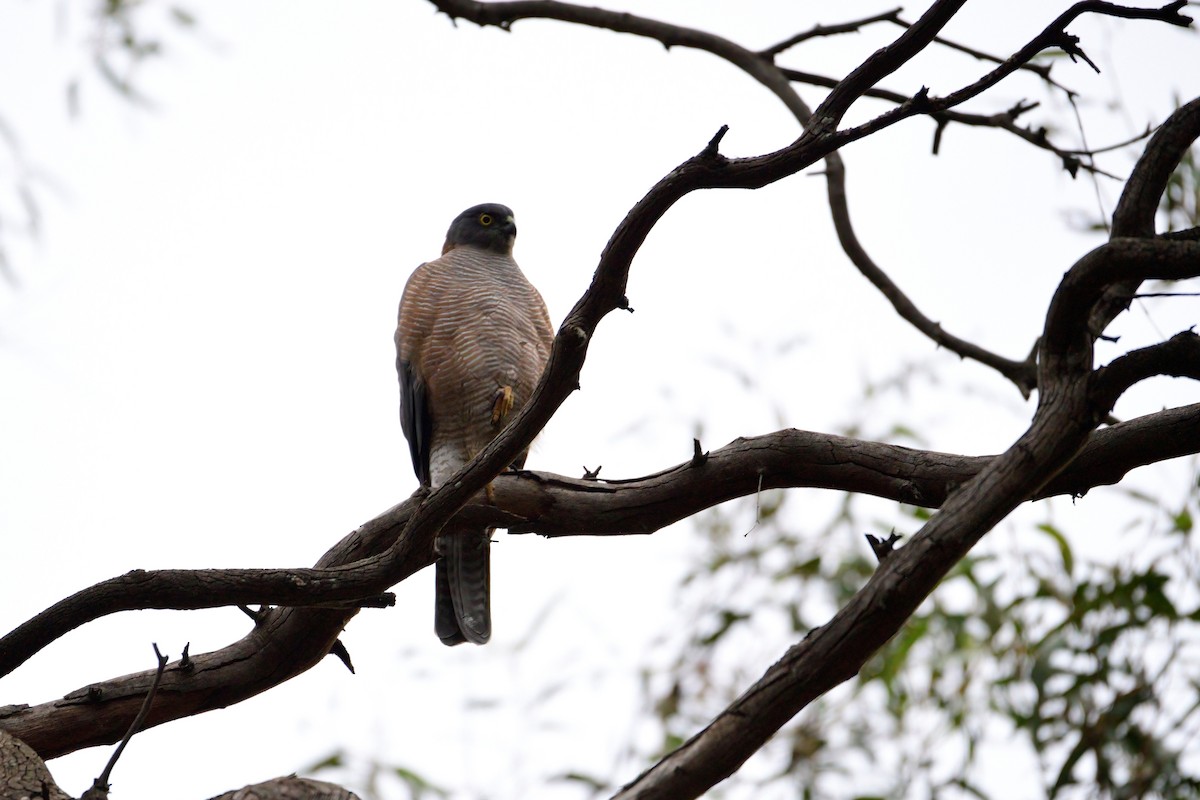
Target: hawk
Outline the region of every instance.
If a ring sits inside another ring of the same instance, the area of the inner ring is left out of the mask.
[[[485,447],[529,398],[549,357],[554,332],[543,299],[525,277],[511,255],[517,231],[512,211],[501,204],[482,204],[460,213],[450,225],[440,258],[420,265],[409,278],[401,300],[395,337],[401,401],[401,421],[418,479],[427,488],[441,485]],[[439,535],[435,548],[438,556],[435,568],[435,630],[444,644],[485,643],[491,634],[489,575],[490,529],[447,529]],[[528,453],[522,453],[512,466],[522,467]]]

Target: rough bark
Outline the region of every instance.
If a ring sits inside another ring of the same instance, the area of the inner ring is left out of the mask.
[[[1025,47],[967,87],[939,99],[922,92],[860,127],[837,128],[848,107],[931,43],[963,2],[936,1],[921,19],[837,85],[811,114],[772,62],[773,52],[751,53],[722,39],[633,17],[551,2],[469,3],[437,2],[448,13],[506,27],[521,16],[543,16],[645,35],[665,42],[716,51],[772,89],[806,127],[797,140],[779,151],[752,158],[727,159],[717,151],[722,133],[651,188],[613,233],[588,289],[559,329],[548,369],[528,405],[486,450],[437,491],[413,497],[351,532],[311,569],[130,572],[65,599],[0,640],[0,676],[12,670],[59,636],[102,615],[132,608],[194,608],[255,603],[277,605],[258,615],[248,636],[225,648],[169,665],[146,726],[236,703],[302,673],[330,652],[346,622],[390,587],[432,562],[432,540],[452,517],[551,536],[648,533],[720,502],[764,488],[806,486],[862,492],[941,509],[921,532],[886,561],[865,588],[825,626],[789,649],[775,666],[702,732],[623,790],[621,797],[695,797],[726,777],[812,699],[850,677],[895,632],[948,571],[984,534],[1022,502],[1056,493],[1082,494],[1094,486],[1117,481],[1132,467],[1200,450],[1200,405],[1171,410],[1095,431],[1125,387],[1152,374],[1197,375],[1196,337],[1189,333],[1094,372],[1092,340],[1121,307],[1113,304],[1144,278],[1186,278],[1200,273],[1200,243],[1153,237],[1152,210],[1169,170],[1161,168],[1200,134],[1200,100],[1185,106],[1152,140],[1114,216],[1114,240],[1080,259],[1063,280],[1048,313],[1036,360],[1008,361],[948,336],[882,281],[873,280],[908,320],[933,340],[997,368],[1026,392],[1037,385],[1040,400],[1030,428],[998,457],[955,456],[794,430],[745,440],[633,482],[570,478],[527,472],[496,476],[535,436],[576,387],[591,339],[604,316],[627,305],[624,293],[632,259],[658,220],[682,197],[696,189],[765,186],[825,159],[830,168],[830,195],[835,217],[849,226],[837,149],[908,117],[939,114],[985,91],[1051,44],[1083,56],[1064,26],[1085,11],[1182,23],[1177,2],[1152,11],[1094,2],[1080,2]],[[154,674],[147,672],[89,685],[50,704],[0,707],[0,729],[17,734],[45,758],[118,739],[137,712]],[[839,225],[844,247],[867,277],[871,261]],[[493,482],[494,505],[481,498],[481,488]]]
[[[0,800],[71,800],[70,796],[57,786],[43,761],[34,750],[18,738],[0,730]]]
[[[248,786],[216,796],[209,800],[359,800],[357,795],[341,787],[331,783],[293,776],[287,776]]]
[[[0,729],[0,800],[73,800],[71,796],[57,786],[43,760],[30,746]],[[332,783],[293,776],[277,778],[224,793],[209,800],[360,800],[356,794]]]

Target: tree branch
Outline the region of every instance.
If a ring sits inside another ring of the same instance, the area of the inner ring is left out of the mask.
[[[1119,357],[1093,374],[1092,385],[1093,400],[1097,405],[1112,407],[1120,396],[1130,387],[1139,382],[1155,376],[1185,377],[1200,380],[1200,337],[1190,330],[1177,334],[1167,341],[1131,352]]]
[[[157,664],[154,679],[138,713],[112,754],[101,774],[94,780],[93,784],[83,795],[81,800],[107,800],[111,788],[110,781],[112,771],[124,750],[134,735],[140,732],[158,691],[162,676],[169,659],[162,655],[155,644],[153,647]]]
[[[1066,164],[1073,162],[1088,172],[1103,174],[1095,165],[1078,160],[1127,147],[1151,135],[1150,129],[1117,142],[1103,146],[1085,149],[1061,147],[1051,141],[1044,126],[1036,129],[1017,124],[1017,119],[1040,105],[1036,102],[1021,101],[1004,111],[992,114],[979,114],[954,110],[929,113],[930,118],[937,124],[938,133],[949,123],[956,123],[971,127],[987,127],[1006,131],[1034,146],[1058,157]],[[828,88],[837,86],[838,79],[783,67],[781,71],[790,81]],[[910,101],[909,97],[898,92],[877,88],[873,88],[864,93],[864,97],[882,100],[898,105]],[[938,153],[940,135],[935,137],[934,155]]]
[[[804,130],[809,128],[814,114],[790,85],[789,72],[776,66],[771,59],[717,35],[628,14],[581,7],[559,2],[510,2],[478,3],[467,0],[430,0],[434,5],[453,19],[464,18],[480,25],[493,25],[507,30],[519,19],[541,17],[655,39],[667,47],[685,46],[711,53],[738,67],[770,90],[788,108]],[[940,324],[926,317],[873,260],[858,239],[851,222],[846,195],[845,169],[837,149],[843,141],[816,156],[782,168],[779,175],[762,181],[712,184],[718,186],[757,188],[808,166],[822,156],[825,160],[830,205],[841,246],[856,267],[887,298],[899,315],[940,346],[965,358],[971,358],[1000,371],[1027,397],[1035,384],[1036,370],[1031,356],[1020,362],[1002,357],[945,331]],[[747,169],[768,159],[776,160],[801,147],[799,141],[783,151],[754,159],[741,159],[733,164]],[[886,125],[919,112],[909,98],[901,98],[903,109],[897,109]],[[938,113],[950,113],[948,105]],[[837,87],[841,82],[833,81],[830,86]],[[877,91],[868,87],[866,94]]]
[[[209,800],[360,800],[358,796],[343,787],[327,782],[291,775],[248,786],[222,794]]]
[[[505,527],[512,533],[534,533],[546,536],[649,534],[728,500],[751,495],[760,489],[819,488],[872,495],[930,509],[940,506],[951,491],[974,477],[994,456],[963,456],[806,431],[785,430],[741,440],[646,477],[623,480],[578,479],[535,471],[499,475],[493,482],[494,505],[480,492],[456,515],[455,522]],[[351,532],[322,559],[327,568],[273,569],[137,570],[89,587],[50,607],[0,640],[0,674],[7,674],[54,640],[87,623],[113,613],[151,608],[185,610],[245,604],[311,607],[356,595],[367,582],[356,574],[370,556],[386,549],[399,536],[421,499],[416,495]],[[1065,494],[1080,496],[1096,486],[1116,483],[1132,468],[1200,451],[1200,404],[1152,414],[1095,432],[1074,463],[1036,498]]]
[[[958,561],[1025,498],[1036,495],[1077,455],[1093,428],[1111,409],[1098,405],[1090,390],[1094,341],[1087,331],[1088,314],[1108,286],[1118,280],[1189,277],[1200,273],[1200,248],[1188,243],[1122,239],[1089,253],[1066,274],[1050,305],[1040,350],[1039,405],[1031,425],[1008,450],[988,463],[975,477],[951,493],[941,508],[910,542],[886,559],[865,586],[823,626],[792,647],[762,677],[706,727],[619,792],[615,798],[695,798],[734,772],[791,718],[813,700],[858,673],[867,660],[895,634]],[[1154,257],[1137,263],[1132,256],[1150,251]],[[1137,245],[1168,245],[1139,251]]]
[[[1170,177],[1190,147],[1200,136],[1200,97],[1176,110],[1151,138],[1128,179],[1113,215],[1110,238],[1155,236],[1155,219],[1159,204]],[[1090,323],[1091,334],[1099,337],[1115,317],[1127,309],[1139,282],[1128,281],[1110,287],[1103,302],[1097,304]]]
[[[302,604],[357,599],[380,592],[432,562],[432,542],[439,529],[456,513],[475,513],[463,507],[526,446],[576,386],[589,342],[603,316],[627,305],[624,292],[631,261],[655,222],[681,197],[700,188],[764,186],[835,154],[839,147],[907,117],[967,99],[990,85],[983,81],[936,102],[922,95],[864,126],[840,132],[828,123],[879,79],[925,46],[959,3],[939,2],[872,66],[869,60],[853,75],[855,82],[827,97],[818,124],[786,149],[754,158],[728,160],[710,146],[665,176],[627,215],[604,250],[592,282],[558,332],[549,364],[532,398],[509,427],[451,481],[430,494],[417,496],[361,527],[328,552],[311,571],[267,571],[271,592],[247,585],[264,571],[235,576],[227,588],[245,602],[256,602],[276,591]],[[991,459],[959,486],[944,486],[945,506],[918,537],[888,560],[864,592],[815,638],[798,646],[800,666],[772,679],[769,693],[746,695],[747,704],[768,703],[767,712],[745,738],[735,709],[717,720],[733,733],[736,746],[722,751],[718,738],[685,747],[654,770],[649,782],[680,798],[705,782],[710,786],[742,762],[755,738],[769,735],[810,697],[841,681],[892,633],[957,558],[1015,505],[1042,492],[1087,439],[1097,403],[1081,386],[1090,367],[1091,341],[1072,327],[1078,316],[1073,307],[1096,288],[1084,280],[1074,301],[1056,296],[1043,346],[1041,404],[1030,431],[1002,456]],[[230,646],[174,665],[164,673],[159,701],[150,712],[147,726],[235,703],[303,672],[326,655],[357,608],[295,608],[265,611],[249,635]],[[0,709],[0,728],[12,731],[49,757],[85,746],[115,741],[150,685],[152,672],[92,685],[37,708]],[[510,10],[640,33],[673,44],[726,50],[731,60],[776,92],[795,113],[808,113],[781,73],[762,58],[717,37],[636,18],[554,2],[472,3],[444,1],[438,7],[465,7],[487,16]],[[0,642],[0,658],[19,662],[30,656],[29,643],[71,622],[81,603],[35,618],[37,634],[18,628],[24,648],[10,648],[10,637]],[[1120,239],[1099,260],[1106,266],[1088,278],[1102,290],[1128,254]],[[494,480],[502,512],[478,505],[486,514],[513,514],[504,500],[504,486],[530,483],[522,477],[502,475]],[[1192,250],[1152,251],[1152,258],[1177,265],[1178,257],[1196,259]],[[144,579],[161,580],[162,573],[130,573],[122,591]],[[612,484],[590,480],[587,491],[599,496]],[[858,638],[854,622],[863,618],[873,621]],[[1166,270],[1151,270],[1140,277],[1155,277]],[[712,468],[712,456],[695,470]]]
[[[932,115],[946,111],[980,95],[1002,81],[1043,50],[1055,47],[1077,52],[1077,38],[1066,33],[1066,26],[1085,13],[1159,21],[1188,28],[1193,19],[1177,13],[1187,2],[1177,0],[1159,9],[1148,9],[1120,6],[1097,0],[1086,0],[1073,6],[1057,18],[1027,44],[995,68],[971,84],[941,97],[930,98],[923,89],[906,104],[878,116],[854,128],[839,131],[838,135],[853,141],[881,130],[902,119],[918,114]]]
[[[846,78],[838,82],[814,114],[791,88],[785,73],[767,57],[712,34],[641,17],[547,0],[481,3],[464,0],[430,0],[438,8],[453,19],[464,18],[481,25],[493,25],[509,30],[514,22],[528,18],[552,19],[656,39],[666,46],[685,46],[707,51],[734,64],[772,91],[789,109],[805,129],[805,134],[789,147],[768,155],[724,162],[718,178],[693,188],[758,188],[792,174],[822,158],[826,160],[830,204],[839,241],[853,263],[889,301],[900,316],[941,347],[996,369],[1028,397],[1037,382],[1033,354],[1021,361],[1005,358],[953,335],[924,315],[865,251],[851,224],[845,186],[845,169],[836,151],[842,146],[916,114],[940,115],[985,91],[1027,63],[1035,55],[1050,46],[1072,46],[1064,28],[1084,13],[1157,20],[1186,27],[1192,20],[1178,13],[1183,4],[1175,1],[1159,9],[1140,9],[1087,0],[1064,12],[1027,45],[976,82],[942,98],[928,98],[923,92],[861,126],[837,132],[837,123],[856,99],[873,91],[874,84],[925,48],[962,4],[962,0],[937,2],[893,43],[874,54]],[[1035,142],[1040,136],[1028,131],[1021,136]],[[653,221],[675,201],[668,200]]]
[[[960,52],[978,60],[998,64],[1003,63],[1005,59],[984,52],[939,36],[935,37],[934,41],[952,50]],[[1047,84],[1071,96],[1073,92],[1052,79],[1050,74],[1052,65],[1041,65],[1027,62],[1020,67],[1021,70],[1033,72]],[[911,24],[898,17],[893,22],[903,27],[907,27]]]
[[[979,474],[996,456],[958,456],[805,431],[786,430],[763,436],[738,440],[697,462],[693,459],[645,478],[623,481],[584,480],[528,471],[501,474],[493,481],[495,506],[480,491],[460,513],[460,520],[509,527],[511,532],[551,536],[648,534],[728,499],[747,496],[762,488],[809,487],[864,493],[930,508],[941,506],[949,494]],[[416,495],[351,532],[310,570],[179,570],[139,571],[93,586],[52,607],[0,640],[0,673],[6,674],[50,642],[103,614],[145,608],[196,608],[225,606],[249,596],[257,603],[313,602],[320,593],[344,596],[350,583],[370,580],[358,575],[372,554],[386,551],[402,533],[420,500]],[[249,637],[222,650],[195,657],[189,667],[177,661],[168,671],[150,725],[228,705],[286,680],[311,666],[323,656],[353,613],[308,609],[269,609]],[[1082,494],[1097,486],[1117,483],[1132,468],[1200,451],[1200,408],[1199,404],[1145,416],[1094,432],[1070,466],[1031,498]],[[119,736],[149,687],[150,672],[82,687],[62,700],[31,707],[0,709],[0,729],[22,738],[47,757],[110,741],[106,736]],[[432,562],[432,555],[413,554],[402,570],[411,573]],[[289,588],[288,574],[295,574],[299,589]],[[203,600],[195,587],[209,587]]]
[[[813,122],[805,133],[817,136],[837,130],[842,119],[850,106],[881,80],[896,71],[931,44],[938,33],[960,10],[967,0],[936,0],[916,22],[906,28],[897,40],[874,53],[840,82],[816,109],[813,115]]]
[[[1086,254],[1064,278],[1051,303],[1042,346],[1056,352],[1079,346],[1078,337],[1085,336],[1092,339],[1088,317],[1106,300],[1108,291],[1115,285],[1138,285],[1147,279],[1180,280],[1195,277],[1200,271],[1200,242],[1191,240],[1116,238]],[[1045,377],[1047,366],[1043,362],[1041,379]]]
[[[58,787],[43,760],[29,745],[0,729],[0,774],[4,779],[3,787],[6,797],[19,798],[41,798],[45,800],[74,800]]]
[[[897,24],[901,24],[899,17],[902,9],[898,7],[890,11],[853,21],[831,25],[818,24],[806,31],[799,33],[763,50],[757,54],[766,59],[773,59],[783,52],[811,39],[815,38],[848,33],[857,33],[863,28],[874,23],[891,21]]]

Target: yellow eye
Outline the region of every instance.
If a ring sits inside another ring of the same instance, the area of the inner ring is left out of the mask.
[[[491,225],[493,221],[493,217],[487,213],[483,213],[478,218],[481,225],[486,227]]]

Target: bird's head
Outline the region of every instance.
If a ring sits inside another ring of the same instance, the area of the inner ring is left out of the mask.
[[[457,216],[449,228],[443,250],[443,254],[458,246],[469,245],[504,254],[511,254],[516,234],[516,227],[512,210],[502,204],[488,203],[471,207]]]

